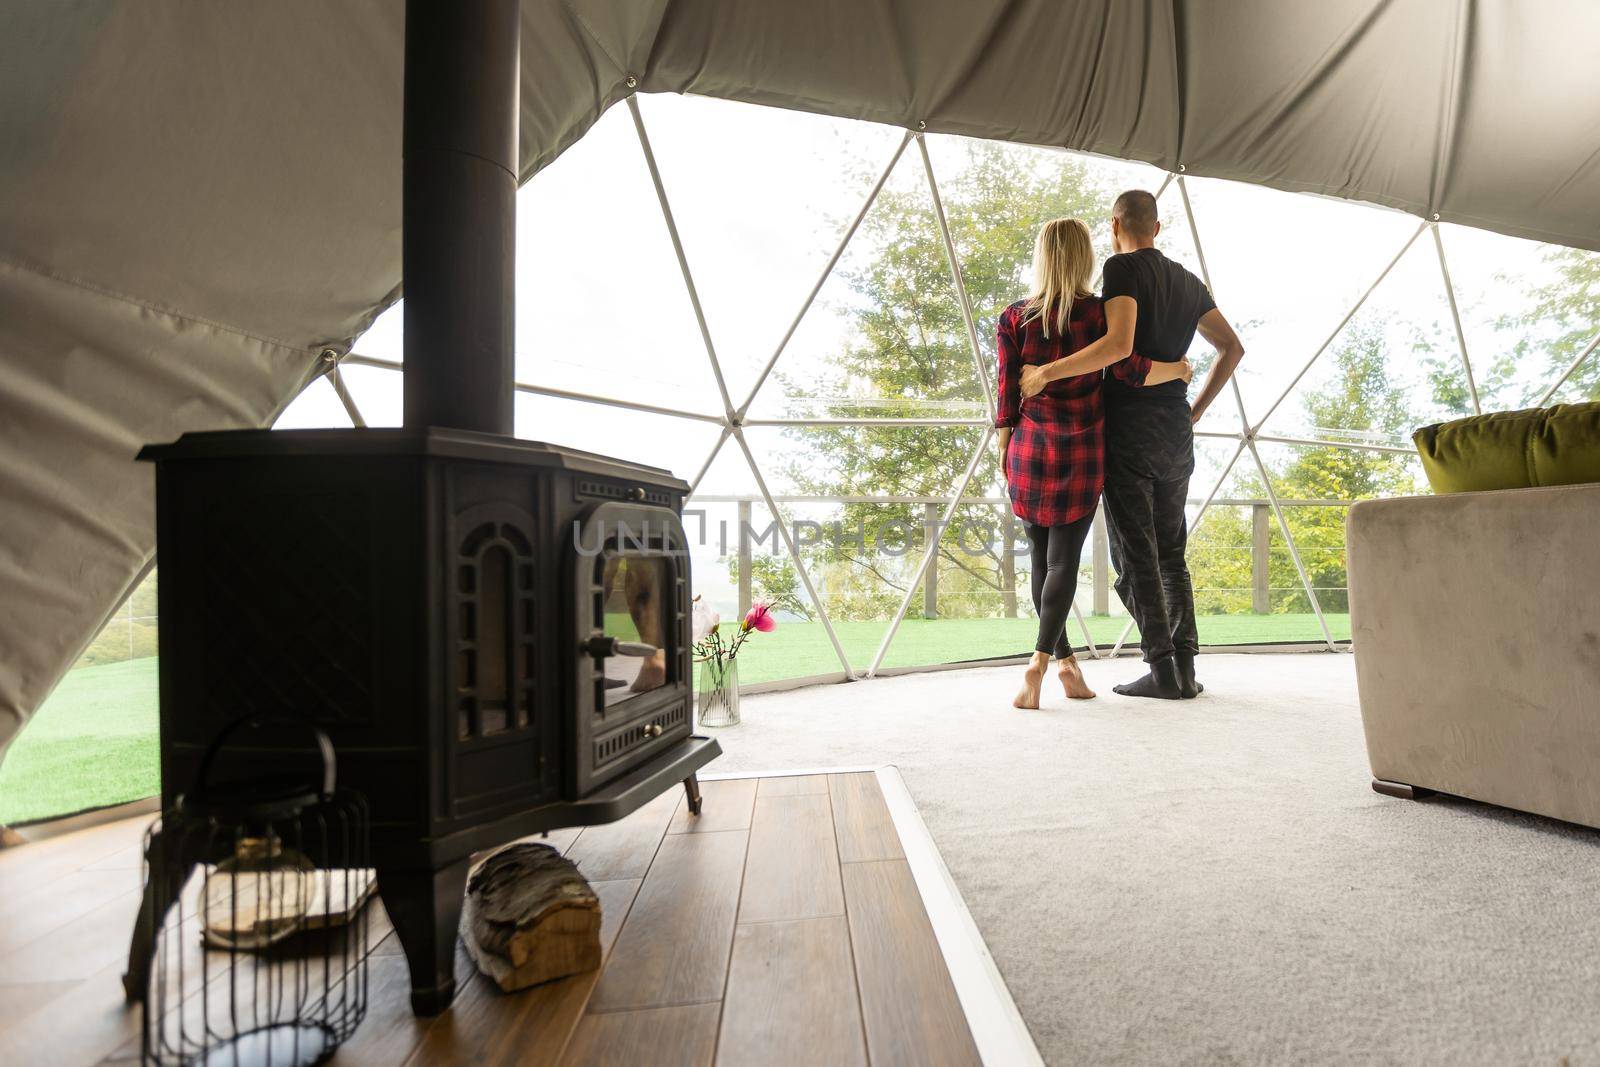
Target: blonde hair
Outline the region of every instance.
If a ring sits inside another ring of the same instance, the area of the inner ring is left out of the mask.
[[[1094,266],[1094,254],[1088,228],[1082,221],[1072,218],[1058,218],[1048,221],[1040,230],[1035,247],[1033,288],[1027,298],[1023,324],[1037,318],[1042,320],[1044,336],[1050,337],[1053,318],[1057,335],[1065,335],[1074,300],[1093,295],[1089,286]]]

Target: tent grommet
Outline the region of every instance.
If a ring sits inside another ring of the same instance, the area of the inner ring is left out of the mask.
[[[329,347],[322,350],[320,356],[322,362],[330,364],[336,364],[341,357],[337,349]]]
[[[635,89],[638,85],[638,81],[637,77],[631,74],[628,74],[625,79],[625,84],[628,89]]]
[[[918,120],[917,125],[916,123],[918,131],[924,131],[928,128],[925,120]]]

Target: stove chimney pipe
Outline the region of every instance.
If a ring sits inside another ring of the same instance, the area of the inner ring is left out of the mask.
[[[403,144],[404,423],[409,428],[440,426],[509,435],[513,432],[515,196],[517,190],[519,86],[519,0],[406,0]]]

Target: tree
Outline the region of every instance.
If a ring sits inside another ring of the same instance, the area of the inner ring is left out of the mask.
[[[862,267],[842,273],[851,295],[852,341],[831,359],[830,373],[821,381],[787,382],[790,391],[843,397],[826,412],[834,417],[903,417],[909,404],[937,412],[985,413],[986,409],[930,195],[921,184],[884,190],[855,240],[872,251]],[[941,195],[982,345],[984,373],[994,379],[993,335],[999,312],[1026,292],[1036,231],[1049,218],[1072,215],[1101,231],[1099,247],[1106,248],[1112,192],[1094,182],[1084,164],[1062,154],[1026,153],[997,143],[970,143],[964,168],[941,183]],[[801,493],[825,496],[884,495],[947,498],[960,479],[983,432],[970,427],[870,427],[815,427],[788,432],[796,447],[786,472]],[[817,545],[808,553],[823,574],[831,611],[843,617],[881,617],[897,607],[920,551],[902,543],[905,529],[924,529],[923,504],[856,504],[840,505],[836,519],[851,536]],[[995,531],[985,538],[969,528],[941,537],[938,562],[941,600],[953,614],[1016,614],[1015,571],[1005,554],[999,509],[969,507],[958,517]],[[968,495],[1003,494],[995,448],[990,448],[974,474]],[[880,542],[879,529],[898,534]]]
[[[1356,319],[1331,353],[1336,373],[1324,386],[1301,394],[1302,409],[1319,436],[1402,441],[1418,423],[1402,388],[1392,384],[1385,357],[1389,342],[1380,324],[1368,318]],[[1414,493],[1418,489],[1409,457],[1393,453],[1328,447],[1304,447],[1272,478],[1279,497],[1349,501]],[[1346,588],[1345,507],[1291,507],[1284,512],[1313,588],[1330,591],[1318,596],[1323,608],[1337,611],[1348,610],[1347,599],[1332,592]],[[1287,551],[1274,553],[1270,583],[1275,587],[1298,586],[1299,580]]]
[[[1554,382],[1600,331],[1600,254],[1570,247],[1555,247],[1546,254],[1546,263],[1554,270],[1554,280],[1532,289],[1533,309],[1523,314],[1502,317],[1496,325],[1517,330],[1520,336],[1507,359],[1523,365],[1531,359],[1544,365],[1543,382]],[[1581,400],[1600,400],[1600,360],[1593,352],[1568,378],[1563,394]]]
[[[1473,415],[1472,396],[1461,359],[1458,340],[1453,333],[1445,336],[1443,323],[1434,322],[1425,327],[1418,327],[1414,332],[1413,351],[1424,368],[1432,399],[1439,409],[1455,418]],[[1475,366],[1474,371],[1480,404],[1487,410],[1493,410],[1494,399],[1508,382],[1495,363],[1487,368]]]
[[[1186,559],[1190,570],[1197,615],[1246,613],[1252,610],[1250,545],[1253,534],[1249,509],[1214,504],[1204,516],[1202,525],[1191,534],[1186,548]],[[1242,455],[1237,464],[1250,463],[1248,456]],[[1240,476],[1235,483],[1246,481]]]
[[[1520,310],[1499,316],[1494,323],[1498,345],[1495,352],[1471,352],[1480,404],[1484,411],[1507,410],[1533,403],[1560,377],[1600,331],[1600,254],[1567,247],[1553,247],[1544,255],[1550,278],[1524,290],[1516,305]],[[1435,403],[1454,416],[1473,415],[1470,395],[1460,364],[1457,338],[1435,322],[1430,333],[1418,332],[1418,351],[1423,352]],[[1574,371],[1563,390],[1563,396],[1577,400],[1600,400],[1600,361],[1590,357]],[[1498,275],[1501,288],[1512,293],[1518,280]]]
[[[1303,413],[1319,438],[1399,440],[1418,423],[1403,388],[1392,383],[1387,364],[1388,338],[1380,323],[1365,315],[1355,319],[1326,356],[1335,371],[1324,384],[1298,394]],[[1285,462],[1263,453],[1278,499],[1321,499],[1348,501],[1418,492],[1409,458],[1399,454],[1333,447],[1302,446]],[[1214,508],[1190,543],[1189,558],[1198,614],[1249,611],[1251,605],[1250,572],[1251,518],[1245,509]],[[1284,514],[1309,577],[1324,610],[1347,611],[1347,601],[1337,591],[1346,588],[1345,507],[1285,507]],[[1271,589],[1301,589],[1300,580],[1274,518],[1267,581]],[[1237,496],[1266,500],[1266,489],[1248,456],[1241,456],[1230,493]],[[1310,610],[1301,593],[1278,599],[1272,611]]]
[[[814,610],[799,581],[798,574],[789,555],[751,554],[751,590],[753,599],[763,601],[776,610],[793,614],[807,621],[814,621]],[[737,585],[739,578],[739,556],[733,555],[728,558],[728,574],[730,582]]]

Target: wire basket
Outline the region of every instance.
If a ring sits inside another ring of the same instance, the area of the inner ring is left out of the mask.
[[[221,784],[212,781],[213,764],[231,736],[246,726],[259,728],[265,720],[247,715],[221,730],[203,755],[192,791],[180,797],[145,834],[146,891],[125,980],[129,996],[143,1001],[142,1062],[157,1065],[252,1064],[293,1067],[322,1063],[355,1031],[367,1011],[369,939],[365,905],[376,889],[370,861],[370,823],[366,801],[356,792],[335,788],[335,754],[326,733],[306,720],[290,719],[311,734],[321,766],[320,782],[285,774],[254,775]]]

